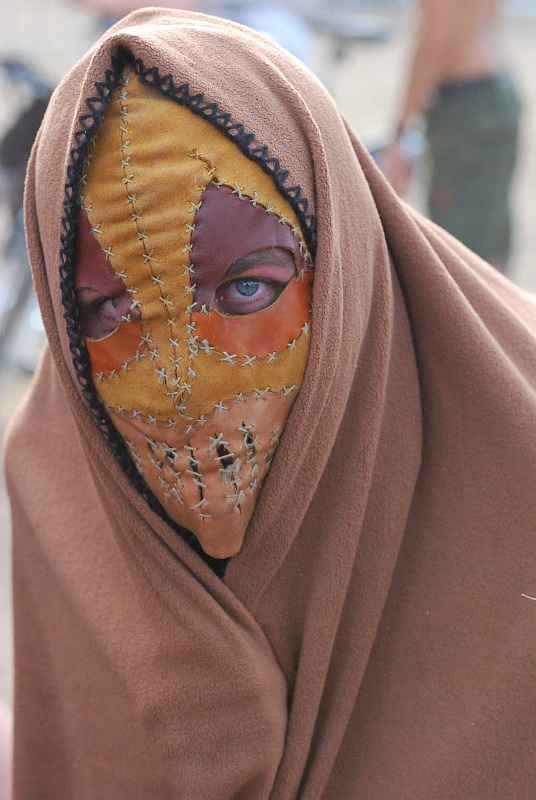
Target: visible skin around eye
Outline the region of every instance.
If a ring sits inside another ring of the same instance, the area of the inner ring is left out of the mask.
[[[219,313],[230,316],[251,314],[266,308],[274,303],[296,273],[294,258],[291,251],[275,247],[262,249],[248,254],[231,265],[210,300],[203,289],[203,281],[200,275],[197,294],[198,300],[204,295],[208,305],[214,307]],[[113,333],[123,321],[140,318],[139,310],[132,306],[132,297],[125,287],[120,278],[116,277],[108,263],[99,264],[99,280],[93,282],[99,286],[77,286],[76,294],[83,337],[99,340]],[[109,275],[101,275],[104,268]]]
[[[204,297],[218,312],[230,316],[251,314],[268,307],[275,302],[291,279],[297,274],[293,256],[288,250],[273,247],[262,249],[246,255],[231,266],[218,286],[212,298]],[[132,307],[132,297],[120,279],[115,276],[108,263],[99,264],[101,274],[104,267],[109,274],[103,282],[103,275],[95,282],[99,286],[77,286],[76,294],[83,337],[99,340],[113,333],[121,322],[140,318],[139,309]],[[206,293],[201,286],[198,290],[198,300]]]
[[[212,298],[208,298],[203,290],[202,282],[196,293],[197,304],[211,306],[221,314],[231,316],[251,314],[266,308],[275,302],[292,278],[296,276],[296,267],[293,255],[290,251],[280,247],[269,247],[249,253],[232,264],[217,287]]]
[[[87,287],[76,288],[76,296],[79,310],[81,327],[84,337],[94,339],[100,339],[114,332],[121,322],[131,319],[140,319],[139,309],[132,307],[132,297],[119,279],[120,286],[115,293],[104,294],[98,289]]]
[[[98,339],[104,338],[115,331],[123,320],[130,319],[139,319],[140,315],[138,308],[132,305],[133,299],[122,280],[115,272],[105,255],[91,228],[86,212],[79,207],[78,216],[78,232],[75,256],[75,294],[79,311],[82,332],[85,338]]]

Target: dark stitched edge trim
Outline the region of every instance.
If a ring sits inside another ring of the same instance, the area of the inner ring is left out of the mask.
[[[135,488],[144,496],[150,507],[167,521],[198,550],[198,543],[193,535],[170,519],[137,470],[122,439],[114,427],[104,406],[97,394],[91,375],[88,353],[81,332],[78,308],[74,293],[74,262],[77,231],[76,226],[77,198],[87,147],[111,99],[113,91],[118,88],[123,68],[130,66],[141,82],[156,89],[206,119],[237,145],[244,154],[259,165],[274,181],[279,191],[290,203],[300,221],[308,248],[314,260],[315,246],[315,218],[309,211],[307,200],[303,197],[299,186],[286,186],[290,173],[282,167],[278,159],[270,155],[267,146],[257,144],[254,134],[247,132],[242,124],[234,122],[229,113],[221,111],[217,104],[206,100],[202,93],[192,94],[188,84],[175,85],[172,75],[161,76],[157,67],[146,68],[141,59],[135,59],[130,51],[121,48],[112,60],[112,69],[106,71],[104,80],[95,84],[96,94],[85,101],[89,111],[79,119],[80,128],[75,135],[76,144],[71,151],[63,208],[59,274],[64,314],[74,368],[85,400],[120,465]]]
[[[221,111],[217,103],[207,101],[202,93],[191,95],[188,83],[176,87],[173,78],[170,74],[161,77],[157,67],[146,68],[140,58],[133,61],[129,52],[122,50],[119,55],[133,67],[141,82],[158,89],[162,93],[170,97],[180,104],[188,107],[195,113],[209,121],[227,137],[234,142],[245,155],[260,165],[265,172],[271,176],[282,196],[289,201],[299,220],[310,252],[314,261],[315,249],[315,220],[309,209],[308,200],[302,196],[301,186],[296,185],[286,186],[290,173],[281,166],[279,159],[270,155],[268,147],[257,143],[253,133],[247,132],[243,124],[233,122],[230,113]]]

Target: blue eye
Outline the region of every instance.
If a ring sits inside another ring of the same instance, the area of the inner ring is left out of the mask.
[[[248,315],[262,310],[273,304],[278,298],[292,278],[296,276],[296,265],[293,254],[283,248],[273,247],[251,252],[232,264],[214,293],[213,306],[219,313],[229,316]]]
[[[243,296],[249,297],[255,294],[258,290],[260,283],[260,281],[255,280],[247,278],[244,278],[236,280],[236,288],[239,293]]]

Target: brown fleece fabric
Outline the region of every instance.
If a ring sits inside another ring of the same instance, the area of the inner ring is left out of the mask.
[[[13,512],[16,675],[15,800],[178,800],[292,800],[528,800],[536,795],[536,504],[533,497],[536,462],[536,307],[516,287],[398,200],[315,78],[277,47],[235,24],[187,13],[151,9],[135,13],[116,25],[66,77],[53,97],[30,162],[26,206],[30,254],[50,347],[9,432],[6,448],[7,477]],[[73,368],[63,316],[58,274],[64,184],[79,121],[119,46],[216,103],[280,160],[311,205],[318,227],[310,355],[304,381],[238,556],[232,559],[222,582],[129,483],[85,404]]]

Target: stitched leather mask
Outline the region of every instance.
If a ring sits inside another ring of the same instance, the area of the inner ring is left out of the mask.
[[[299,223],[290,205],[278,192],[271,178],[207,121],[126,73],[110,104],[89,151],[80,191],[81,202],[76,264],[76,292],[96,389],[145,481],[173,520],[194,533],[207,554],[222,558],[238,553],[261,487],[303,377],[308,352],[312,270]]]

